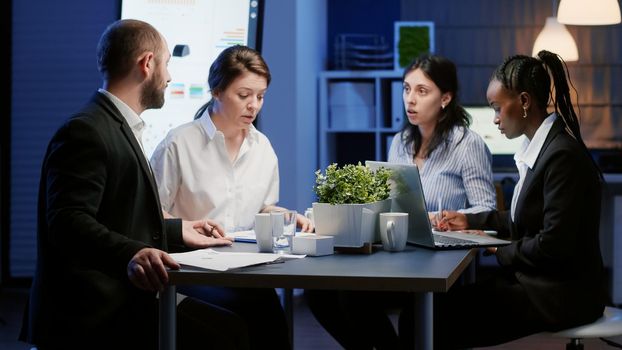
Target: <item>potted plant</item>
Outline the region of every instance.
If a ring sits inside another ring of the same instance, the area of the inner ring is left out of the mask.
[[[346,247],[359,248],[380,240],[377,222],[379,212],[389,212],[391,207],[389,179],[392,171],[384,168],[373,170],[358,163],[357,165],[349,164],[342,167],[332,164],[327,167],[324,174],[319,170],[316,171],[316,182],[314,189],[319,201],[312,204],[316,233],[322,235],[329,235],[334,237],[334,247]]]

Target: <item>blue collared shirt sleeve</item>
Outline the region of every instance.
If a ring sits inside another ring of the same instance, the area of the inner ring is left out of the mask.
[[[439,146],[425,161],[420,173],[426,201],[427,210],[431,212],[439,209],[439,202],[442,202],[443,210],[455,210],[465,213],[476,213],[496,209],[496,195],[493,182],[491,153],[480,136],[470,130],[456,127],[453,131],[447,144]],[[402,140],[402,133],[398,133],[394,138],[389,151],[388,162],[407,164],[414,164],[412,154],[405,149]]]
[[[461,170],[465,193],[467,200],[467,206],[463,209],[457,210],[464,213],[475,213],[492,210],[496,209],[496,194],[493,181],[492,168],[492,156],[488,148],[481,137],[470,130],[463,141],[465,144],[461,147],[462,159],[462,168]]]

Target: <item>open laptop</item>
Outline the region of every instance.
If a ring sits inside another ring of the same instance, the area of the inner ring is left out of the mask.
[[[408,233],[407,243],[437,249],[459,249],[496,246],[509,245],[510,241],[458,231],[445,232],[433,231],[429,218],[417,165],[399,164],[375,161],[365,161],[366,165],[372,169],[383,167],[392,170],[391,183],[392,212],[405,212],[409,214]]]

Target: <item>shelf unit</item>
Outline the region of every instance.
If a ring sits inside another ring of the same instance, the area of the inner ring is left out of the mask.
[[[324,71],[320,73],[319,80],[319,138],[319,165],[322,170],[331,163],[344,164],[362,162],[369,160],[386,160],[391,138],[402,128],[405,117],[402,99],[402,72],[390,70],[363,70],[359,71]],[[366,101],[369,105],[363,106],[347,105],[348,96],[338,93],[336,87],[344,87],[342,83],[362,84],[367,88],[372,89],[370,94],[360,94],[356,97],[360,100],[367,100],[368,95],[372,101]],[[356,111],[365,112],[365,108],[370,108],[370,114],[362,113],[362,118],[369,117],[369,121],[363,121],[350,119],[352,125],[348,125],[342,121],[337,123],[338,118],[343,118],[345,114],[350,118],[357,116]]]

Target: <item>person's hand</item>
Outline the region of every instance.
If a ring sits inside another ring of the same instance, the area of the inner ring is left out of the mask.
[[[175,269],[175,270],[180,268],[179,264],[169,255],[165,252],[154,248],[143,248],[134,255],[128,264],[127,269],[128,276],[131,283],[138,288],[149,291],[162,291],[165,284],[168,284],[168,274],[166,268]]]
[[[442,230],[439,227],[439,222],[440,216],[438,212],[428,212],[428,215],[432,228],[440,231]]]
[[[183,221],[183,225],[184,230],[194,230],[203,235],[208,237],[221,238],[225,238],[225,230],[220,224],[215,221],[210,219],[205,220],[187,221]]]
[[[303,215],[299,214],[297,214],[297,226],[301,228],[301,231],[306,232],[313,232],[314,230],[314,226],[311,220]]]
[[[496,247],[487,247],[484,253],[484,257],[485,256],[495,255],[497,251],[498,248]]]
[[[468,228],[468,224],[466,216],[464,214],[454,211],[442,211],[441,219],[437,223],[437,228],[444,231],[451,231],[464,230]]]
[[[184,243],[187,247],[194,248],[205,248],[215,246],[232,245],[232,238],[228,237],[224,237],[224,229],[214,221],[207,219],[209,220],[187,221],[182,221],[182,234]]]

